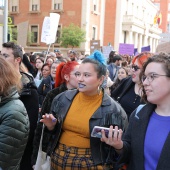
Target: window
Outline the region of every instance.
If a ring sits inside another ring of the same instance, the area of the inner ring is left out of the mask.
[[[17,41],[17,37],[18,33],[17,30],[17,26],[13,26],[12,28],[11,26],[11,32],[12,34],[11,35],[12,41]]]
[[[17,12],[17,6],[12,6],[12,12]]]
[[[56,39],[55,43],[59,44],[60,43],[61,33],[61,25],[58,25],[58,27],[56,35]]]
[[[96,38],[96,27],[94,25],[92,28],[92,40],[95,40]]]
[[[40,0],[30,0],[30,11],[35,11],[33,12],[38,11],[40,10]]]
[[[98,8],[97,10],[98,7],[97,2],[99,0],[93,0],[93,11],[97,12]]]
[[[31,28],[31,43],[38,43],[38,26],[36,25],[32,25]]]
[[[9,3],[9,11],[12,12],[18,12],[18,0],[10,0]]]
[[[63,0],[53,0],[53,9],[56,10],[62,10],[63,8]]]
[[[34,5],[36,4],[32,5],[32,11],[37,11],[38,9],[38,5]]]

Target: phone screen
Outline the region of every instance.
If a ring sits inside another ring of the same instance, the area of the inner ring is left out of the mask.
[[[109,132],[109,128],[99,127],[100,126],[95,126],[93,129],[92,133],[91,134],[92,137],[102,138],[102,135],[101,130],[104,129],[106,137],[108,137]]]

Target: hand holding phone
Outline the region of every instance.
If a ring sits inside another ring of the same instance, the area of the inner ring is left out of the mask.
[[[93,131],[92,129],[91,137],[102,138],[102,135],[101,130],[103,129],[105,131],[105,135],[108,139],[109,129],[109,128],[97,126],[94,126]],[[114,134],[114,130],[113,128],[113,132]]]

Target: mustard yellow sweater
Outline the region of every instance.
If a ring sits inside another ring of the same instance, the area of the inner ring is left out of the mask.
[[[71,106],[64,121],[62,129],[62,134],[59,142],[66,145],[67,146],[72,146],[82,148],[90,148],[90,139],[89,120],[94,113],[99,107],[101,105],[103,94],[92,96],[87,96],[84,94],[80,92],[75,96],[75,97]]]

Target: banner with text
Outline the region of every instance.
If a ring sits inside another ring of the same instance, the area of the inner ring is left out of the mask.
[[[120,43],[119,46],[119,54],[123,54],[134,55],[134,44],[128,44]]]

